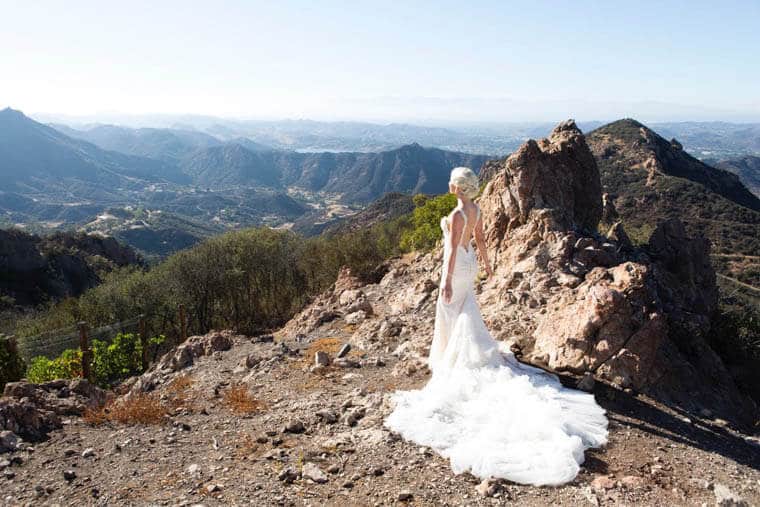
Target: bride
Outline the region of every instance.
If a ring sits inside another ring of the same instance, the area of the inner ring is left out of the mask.
[[[444,257],[433,335],[428,362],[433,375],[422,389],[393,393],[394,409],[383,424],[408,440],[430,447],[449,460],[454,473],[469,472],[480,478],[503,478],[519,483],[539,485],[557,485],[573,480],[584,460],[584,449],[604,445],[607,440],[607,421],[604,410],[595,402],[593,395],[563,387],[556,376],[543,370],[520,363],[506,345],[493,339],[483,321],[474,291],[478,265],[471,243],[473,234],[488,275],[493,275],[487,257],[479,206],[471,200],[478,194],[478,178],[470,168],[458,167],[451,171],[449,190],[458,197],[458,204],[451,214],[441,219]]]

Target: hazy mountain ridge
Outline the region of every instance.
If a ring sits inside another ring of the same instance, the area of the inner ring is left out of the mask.
[[[749,155],[740,157],[717,161],[713,159],[706,159],[705,162],[715,167],[732,172],[737,175],[746,187],[758,197],[760,198],[760,156],[754,156]]]
[[[110,150],[132,155],[146,157],[171,162],[175,162],[196,150],[208,147],[221,145],[222,141],[210,135],[193,130],[147,128],[133,129],[126,127],[111,125],[98,125],[85,130],[80,130],[57,124],[50,125],[71,137],[87,141],[106,150]]]
[[[278,151],[253,152],[234,144],[200,150],[179,164],[183,172],[192,177],[197,184],[206,187],[221,189],[237,186],[266,186],[274,188],[298,187],[306,190],[342,194],[346,202],[369,202],[388,192],[427,193],[445,193],[450,169],[462,165],[471,167],[477,172],[488,157],[422,147],[417,143],[389,151],[378,153],[305,153]]]
[[[139,188],[150,183],[171,182],[182,183],[188,180],[171,165],[156,160],[103,150],[93,144],[71,138],[52,128],[33,121],[20,112],[8,108],[0,112],[0,190],[15,192],[47,194],[57,191],[75,198],[86,199],[96,192],[105,196],[113,195],[114,191],[121,188],[128,189]]]
[[[109,120],[125,125],[157,127],[202,132],[226,141],[244,138],[277,149],[311,152],[320,151],[361,152],[384,151],[415,142],[428,146],[455,151],[490,154],[497,157],[507,155],[529,138],[538,139],[548,134],[554,126],[553,121],[515,122],[491,122],[425,125],[416,125],[405,123],[377,123],[361,121],[269,120],[238,120],[223,118],[192,116],[162,117],[114,117]],[[679,139],[686,150],[699,158],[727,158],[748,154],[760,154],[760,123],[743,123],[699,121],[666,122],[658,121],[649,123],[650,127],[665,137]],[[610,122],[594,120],[577,122],[585,133]],[[71,122],[72,118],[54,118],[58,121]],[[84,125],[77,128],[92,129],[94,125]]]

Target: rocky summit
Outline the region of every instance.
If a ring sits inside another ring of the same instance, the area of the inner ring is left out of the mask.
[[[480,198],[489,256],[496,266],[495,276],[477,283],[477,296],[489,328],[524,361],[557,372],[564,384],[593,392],[610,417],[610,441],[603,449],[588,451],[581,473],[567,486],[540,488],[452,473],[446,458],[404,441],[381,425],[392,406],[393,391],[423,387],[430,374],[426,365],[440,277],[441,248],[389,260],[377,269],[377,280],[366,284],[344,268],[333,286],[313,300],[277,332],[253,337],[222,330],[191,338],[159,359],[148,371],[107,394],[78,380],[33,386],[23,382],[8,385],[0,407],[16,421],[39,420],[38,430],[30,433],[0,417],[2,499],[5,504],[180,505],[498,505],[512,503],[524,505],[751,505],[760,502],[760,441],[750,434],[758,409],[736,389],[721,362],[704,341],[716,303],[715,275],[709,261],[709,242],[688,235],[678,220],[662,221],[644,247],[633,246],[619,222],[603,233],[597,230],[602,215],[615,216],[603,200],[598,169],[583,135],[571,121],[560,124],[546,140],[528,142],[507,159],[489,162],[490,179]]]

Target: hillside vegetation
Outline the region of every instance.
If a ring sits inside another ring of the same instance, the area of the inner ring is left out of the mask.
[[[621,120],[595,130],[587,135],[587,139],[597,161],[604,190],[609,193],[626,228],[635,237],[639,232],[643,236],[655,226],[658,221],[667,218],[679,218],[684,222],[690,235],[703,234],[711,240],[714,262],[720,273],[760,288],[760,264],[756,256],[760,249],[760,200],[745,188],[735,174],[708,166],[684,152],[677,141],[667,141],[635,120]]]

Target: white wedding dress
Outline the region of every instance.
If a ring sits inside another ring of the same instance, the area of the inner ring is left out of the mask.
[[[394,411],[384,420],[384,425],[409,440],[429,447],[449,459],[454,473],[469,472],[480,478],[494,477],[507,479],[519,483],[539,485],[557,485],[573,480],[584,460],[584,449],[606,444],[608,419],[591,394],[563,387],[555,375],[519,362],[505,345],[493,339],[483,321],[474,291],[474,283],[478,268],[476,256],[469,242],[467,250],[459,244],[452,279],[453,294],[450,303],[443,302],[442,291],[450,249],[446,216],[441,221],[444,237],[444,259],[429,360],[432,377],[422,389],[394,392]]]

